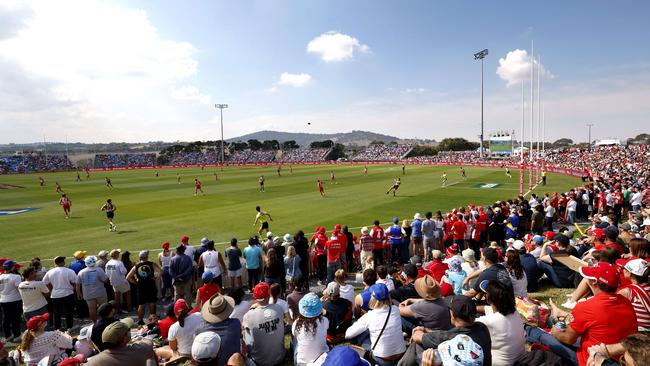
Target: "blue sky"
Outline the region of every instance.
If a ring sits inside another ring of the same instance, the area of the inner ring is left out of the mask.
[[[520,81],[530,63],[530,43],[533,38],[543,66],[542,93],[548,140],[564,137],[585,141],[585,123],[595,123],[594,138],[627,137],[647,131],[650,93],[649,2],[548,1],[536,9],[532,2],[408,1],[91,1],[71,0],[50,4],[46,1],[9,1],[0,5],[0,75],[0,120],[3,126],[0,143],[42,140],[98,141],[126,141],[218,139],[220,130],[213,103],[229,103],[224,113],[226,138],[264,129],[309,132],[338,132],[360,129],[406,137],[439,139],[456,135],[476,140],[480,121],[480,65],[471,55],[485,47],[491,51],[485,62],[485,132],[520,128]]]

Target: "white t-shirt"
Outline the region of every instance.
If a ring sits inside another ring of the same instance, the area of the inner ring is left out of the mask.
[[[576,211],[577,207],[577,201],[573,200],[569,200],[567,203],[567,211]]]
[[[341,297],[349,301],[354,305],[355,304],[354,300],[356,295],[355,296],[354,288],[353,286],[349,284],[345,284],[345,285],[340,286],[340,297]]]
[[[322,354],[329,351],[326,339],[329,322],[327,318],[323,317],[316,324],[315,335],[311,332],[306,332],[304,328],[300,329],[300,331],[296,333],[296,321],[292,325],[292,333],[296,340],[296,361],[299,366],[305,365],[315,360]]]
[[[491,344],[492,366],[508,366],[513,364],[525,355],[525,338],[522,318],[516,311],[508,316],[504,316],[497,312],[493,312],[490,306],[485,306],[486,315],[475,320],[484,324],[488,327],[491,338]]]
[[[348,328],[345,335],[346,340],[352,338],[368,330],[370,334],[371,344],[373,345],[377,344],[372,354],[379,357],[387,357],[405,352],[406,348],[404,342],[402,331],[402,324],[400,314],[398,307],[393,305],[390,316],[383,333],[378,342],[377,339],[386,320],[388,313],[388,308],[375,309],[370,311],[365,314],[355,323]]]
[[[195,332],[198,327],[203,321],[200,313],[194,313],[189,315],[185,318],[183,328],[177,321],[169,327],[168,338],[169,341],[176,341],[178,353],[185,355],[190,355],[193,341],[195,336]]]
[[[380,283],[385,284],[389,291],[393,291],[395,288],[393,281],[387,276],[387,278],[385,279],[378,278],[376,281],[376,283]]]
[[[21,299],[20,293],[18,291],[18,287],[21,281],[20,275],[13,273],[4,273],[0,275],[0,303],[6,303],[20,301]]]
[[[194,261],[194,254],[195,250],[193,245],[189,245],[189,244],[185,246],[186,248],[184,254],[188,256]]]
[[[18,290],[22,299],[23,303],[23,312],[30,312],[35,311],[42,308],[47,305],[47,301],[44,295],[45,294],[49,293],[49,288],[41,281],[24,281],[19,284]]]
[[[52,299],[65,297],[74,294],[74,286],[78,281],[78,277],[74,271],[66,267],[54,267],[46,273],[43,279],[43,283],[52,285],[52,290],[51,297]]]
[[[640,205],[642,204],[643,196],[641,192],[636,192],[634,193],[633,193],[630,199],[631,206],[632,205]]]
[[[545,209],[545,217],[553,217],[555,214],[555,209],[554,207],[549,205]]]
[[[242,300],[239,304],[235,305],[234,309],[229,318],[237,319],[241,322],[243,322],[243,318],[246,313],[250,310],[251,305],[250,301]]]
[[[270,304],[276,304],[282,308],[284,314],[289,314],[289,310],[288,303],[284,300],[280,298],[274,301],[273,298],[270,298],[269,301]]]
[[[203,261],[204,267],[205,272],[209,272],[213,273],[215,277],[221,276],[222,271],[219,260],[218,261],[219,256],[219,252],[215,251],[207,251],[200,255]]]
[[[109,279],[112,286],[122,286],[128,283],[126,279],[127,271],[122,261],[115,259],[111,259],[106,263],[105,272]]]

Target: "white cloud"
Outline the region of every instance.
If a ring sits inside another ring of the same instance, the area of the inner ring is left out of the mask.
[[[428,89],[420,87],[416,88],[407,88],[403,90],[404,93],[409,94],[420,94],[425,93],[429,90]]]
[[[284,71],[280,76],[280,78],[277,84],[280,85],[284,85],[293,87],[300,88],[307,85],[311,83],[313,79],[310,75],[305,73],[295,74],[289,73]]]
[[[183,86],[173,91],[172,95],[175,99],[192,101],[196,102],[200,104],[211,104],[211,97],[208,95],[202,94],[199,89],[193,86]]]
[[[307,53],[313,53],[320,54],[321,59],[326,62],[336,62],[348,60],[353,58],[355,52],[368,53],[370,50],[369,46],[360,43],[357,38],[335,31],[331,31],[320,35],[309,42],[307,46]]]
[[[496,72],[499,77],[507,82],[507,86],[511,87],[518,84],[524,80],[529,80],[531,68],[531,59],[526,50],[516,49],[516,50],[508,52],[505,58],[499,58],[499,66]],[[550,79],[554,77],[546,68],[535,59],[536,68],[541,66],[540,72],[542,77],[546,79]],[[537,68],[535,72],[537,74]]]

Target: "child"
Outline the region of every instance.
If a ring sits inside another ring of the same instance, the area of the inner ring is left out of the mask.
[[[202,307],[203,303],[207,302],[212,296],[218,293],[221,293],[222,291],[219,285],[214,281],[214,274],[211,272],[204,272],[202,276],[202,280],[203,284],[197,291],[195,309],[200,312]]]
[[[381,283],[385,284],[389,291],[395,290],[395,286],[392,279],[388,276],[388,270],[385,265],[381,265],[377,267],[377,274],[378,278],[376,282],[377,283]]]
[[[86,358],[90,357],[94,355],[93,346],[89,339],[91,331],[91,326],[86,326],[80,330],[80,332],[74,345],[74,347],[76,354],[83,354]]]
[[[467,277],[467,273],[462,269],[460,260],[454,257],[449,264],[449,269],[445,273],[442,279],[442,282],[446,282],[452,286],[456,295],[462,295],[462,284],[466,277]]]

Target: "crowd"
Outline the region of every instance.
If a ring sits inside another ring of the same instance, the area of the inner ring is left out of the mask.
[[[410,145],[388,144],[373,144],[375,145],[370,145],[356,154],[352,159],[354,161],[389,161],[402,159],[413,147]]]
[[[276,152],[275,150],[252,150],[248,149],[246,150],[239,150],[232,153],[228,158],[228,162],[237,163],[247,163],[266,162],[270,162],[274,159]]]
[[[466,163],[474,163],[481,162],[486,160],[485,158],[481,158],[479,152],[471,151],[442,151],[437,154],[432,156],[420,156],[410,157],[406,160],[413,162],[424,163],[457,163],[461,164]]]
[[[56,154],[46,154],[38,152],[40,153],[26,153],[18,155],[4,156],[0,156],[0,174],[17,173],[25,173],[49,171],[67,170],[72,168],[72,164],[66,155]]]
[[[156,153],[126,153],[124,154],[96,154],[94,160],[93,168],[109,168],[132,167],[141,167],[156,166]]]
[[[324,161],[325,158],[330,149],[324,148],[316,148],[312,149],[293,149],[285,151],[282,157],[282,162],[290,163],[303,162],[313,162]]]
[[[220,148],[219,150],[207,152],[178,152],[174,154],[171,158],[169,162],[170,165],[191,165],[212,164],[216,164],[221,162]]]

